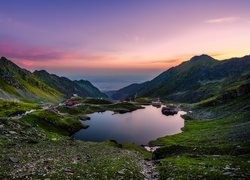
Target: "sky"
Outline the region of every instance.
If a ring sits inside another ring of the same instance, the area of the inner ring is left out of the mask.
[[[128,84],[150,80],[163,71],[184,61],[190,59],[193,55],[207,54],[219,60],[250,54],[250,0],[211,0],[207,1],[197,0],[73,0],[44,0],[40,1],[28,0],[0,0],[0,56],[4,56],[30,71],[44,69],[49,72],[75,79],[88,79],[103,90],[109,90],[118,89]]]

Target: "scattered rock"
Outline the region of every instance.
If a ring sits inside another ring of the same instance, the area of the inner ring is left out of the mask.
[[[157,172],[153,172],[151,175],[152,178],[155,179],[159,177],[159,174]]]
[[[90,162],[90,160],[84,160],[84,163],[86,163]]]
[[[223,167],[223,170],[228,170],[232,169],[228,166],[227,165],[224,169]]]
[[[235,174],[231,172],[224,172],[223,175],[228,176],[235,176]]]
[[[13,157],[9,157],[9,160],[14,163],[17,163],[19,161],[17,159]]]
[[[198,165],[200,165],[204,166],[206,164],[204,163],[198,163]]]
[[[69,174],[73,174],[75,172],[71,169],[69,168],[65,168],[67,169],[64,169],[64,172]]]
[[[8,133],[12,135],[15,134],[17,134],[16,131],[9,131]]]
[[[126,169],[123,169],[117,172],[119,175],[125,175],[125,173]]]

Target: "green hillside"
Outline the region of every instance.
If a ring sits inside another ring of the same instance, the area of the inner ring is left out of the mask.
[[[73,81],[65,77],[60,77],[54,74],[50,74],[46,71],[44,70],[40,70],[42,71],[35,71],[34,74],[39,79],[52,87],[63,94],[67,97],[71,97],[74,94],[78,94],[79,96],[86,97],[106,97],[106,95],[104,94],[98,89],[94,86],[88,81],[85,80]]]
[[[27,70],[21,68],[9,60],[4,57],[0,58],[0,98],[5,99],[15,99],[25,101],[48,102],[59,102],[66,98],[70,97],[74,94],[84,97],[105,97],[107,96],[94,86],[88,81],[83,80],[77,81],[72,81],[64,77],[60,77],[54,74],[50,74],[44,70],[36,71],[32,73]]]
[[[57,102],[63,99],[63,94],[52,88],[42,81],[36,78],[36,76],[30,72],[26,70],[19,67],[10,61],[3,57],[0,60],[0,97],[6,99],[16,99],[25,100],[40,101],[44,101]]]
[[[250,68],[250,56],[246,56],[241,58],[234,58],[226,60],[220,61],[206,55],[199,56],[192,57],[189,61],[186,61],[175,67],[173,67],[164,72],[152,80],[141,84],[134,84],[119,90],[112,96],[115,99],[125,98],[132,97],[136,94],[139,96],[152,97],[159,97],[170,101],[181,102],[197,102],[211,97],[219,93],[222,89],[226,89],[232,86],[243,84],[249,80]]]
[[[194,104],[188,104],[181,106],[188,111],[188,114],[183,116],[186,119],[184,128],[182,133],[170,136],[162,137],[150,143],[156,145],[160,144],[163,146],[155,152],[155,158],[160,159],[159,168],[161,179],[171,178],[178,179],[207,179],[248,179],[250,167],[249,162],[250,157],[249,154],[250,145],[249,141],[250,137],[250,125],[249,121],[250,111],[250,83],[246,86],[242,86],[233,90],[227,90],[216,96],[207,100]],[[242,96],[236,96],[235,92],[242,93]]]

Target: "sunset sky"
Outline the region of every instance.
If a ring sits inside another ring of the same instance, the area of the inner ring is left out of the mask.
[[[0,0],[0,56],[4,56],[12,60],[19,65],[30,70],[41,69],[46,69],[48,72],[66,76],[72,79],[88,79],[103,90],[117,89],[134,82],[141,82],[152,78],[168,68],[188,59],[194,55],[207,54],[220,59],[250,54],[250,0],[211,0],[207,1],[199,0],[84,0],[43,0],[39,1],[29,0]]]

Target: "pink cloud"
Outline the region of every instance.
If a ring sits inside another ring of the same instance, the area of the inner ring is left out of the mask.
[[[65,50],[47,48],[35,47],[29,47],[22,44],[17,43],[9,41],[1,41],[0,44],[0,54],[7,57],[12,58],[19,59],[23,60],[23,59],[31,61],[35,61],[60,60],[66,59],[91,60],[102,60],[108,58],[106,57],[112,58],[111,56],[102,54],[86,52],[76,52]]]
[[[241,18],[238,17],[224,17],[222,18],[210,19],[204,22],[209,23],[219,23],[232,22],[237,20]]]
[[[56,60],[69,59],[90,60],[105,60],[103,59],[109,58],[113,59],[114,58],[110,56],[112,55],[87,52],[75,52],[67,50],[53,49],[49,48],[33,47],[29,47],[24,45],[9,41],[1,41],[0,44],[0,54],[7,57],[11,58],[20,59],[24,59],[32,61],[37,61]]]
[[[90,68],[99,67],[112,64],[111,62],[117,62],[118,57],[109,54],[88,52],[81,52],[66,50],[41,47],[32,47],[14,42],[10,41],[0,41],[0,56],[4,56],[12,60],[19,65],[28,69],[43,68],[85,68],[83,67]]]

